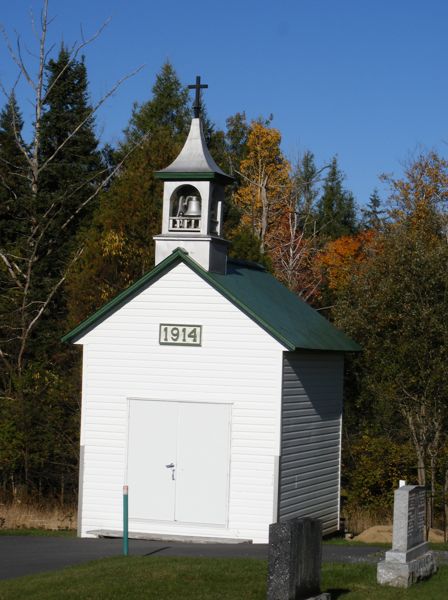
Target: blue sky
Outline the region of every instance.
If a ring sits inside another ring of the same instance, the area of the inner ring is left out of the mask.
[[[156,74],[165,60],[171,60],[183,83],[192,83],[198,73],[208,85],[206,100],[209,115],[219,127],[224,127],[226,117],[244,109],[249,118],[274,114],[273,125],[282,131],[284,152],[292,161],[306,149],[313,150],[319,165],[326,164],[335,153],[346,176],[345,186],[353,191],[358,204],[365,204],[374,187],[378,186],[384,198],[387,192],[378,181],[378,175],[385,172],[400,175],[405,163],[420,151],[434,148],[446,155],[448,135],[448,2],[441,0],[322,0],[268,0],[171,0],[164,3],[147,0],[51,0],[50,12],[55,18],[51,26],[49,39],[58,45],[62,40],[69,44],[80,38],[81,25],[87,37],[110,16],[111,22],[98,40],[85,50],[92,100],[96,100],[123,75],[144,63],[144,69],[120,88],[98,115],[97,124],[103,142],[116,142],[128,122],[133,102],[147,101]],[[41,0],[16,0],[2,3],[0,20],[13,38],[16,29],[27,47],[33,49],[33,36],[29,16],[30,7],[38,14]],[[15,71],[4,45],[0,45],[0,78],[7,87],[14,81]],[[25,100],[32,95],[22,87],[19,96],[27,118],[31,113]]]

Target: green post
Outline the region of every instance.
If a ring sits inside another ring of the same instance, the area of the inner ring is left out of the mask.
[[[124,484],[123,489],[123,555],[128,557],[128,486]]]

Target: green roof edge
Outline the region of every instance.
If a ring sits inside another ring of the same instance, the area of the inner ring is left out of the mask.
[[[177,248],[171,255],[166,258],[133,284],[124,290],[83,321],[61,338],[61,342],[74,342],[101,322],[139,291],[169,268],[180,262],[184,262],[198,275],[237,307],[289,350],[297,350],[297,346],[263,319],[243,302],[237,298],[223,286],[210,274],[205,270],[181,248]],[[360,350],[360,346],[342,332],[339,332]],[[354,350],[340,350],[341,352],[358,351]]]

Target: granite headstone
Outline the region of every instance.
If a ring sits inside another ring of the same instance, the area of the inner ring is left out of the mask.
[[[424,486],[416,486],[406,485],[395,490],[394,500],[393,531],[392,549],[386,553],[385,560],[378,563],[377,574],[377,583],[406,588],[420,580],[430,577],[437,569],[433,553],[429,549],[426,539],[426,494]]]
[[[295,518],[281,523],[271,524],[269,530],[269,545],[267,599],[272,600],[329,600],[331,596],[327,593],[320,593],[320,579],[322,548],[322,527],[319,520],[310,518]]]

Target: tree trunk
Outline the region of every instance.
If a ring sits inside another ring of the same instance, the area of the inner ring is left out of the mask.
[[[60,487],[60,503],[62,507],[64,504],[64,500],[65,484],[64,475],[62,472],[61,476]]]
[[[260,247],[260,251],[263,255],[265,251],[265,240],[268,227],[268,206],[267,191],[264,183],[261,188],[261,197],[262,211],[261,226]]]
[[[436,473],[435,456],[431,455],[430,466],[431,488],[431,495],[429,504],[428,521],[430,527],[434,527],[435,496],[436,491],[435,489],[436,477]]]
[[[425,457],[425,453],[422,447],[416,448],[417,456],[417,468],[418,484],[422,486],[426,486],[426,480]]]
[[[448,512],[448,466],[445,471],[444,492],[444,541],[446,544],[447,540],[447,534]]]

